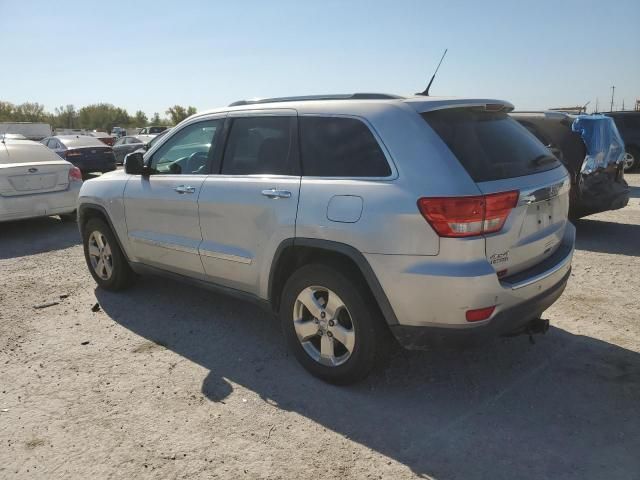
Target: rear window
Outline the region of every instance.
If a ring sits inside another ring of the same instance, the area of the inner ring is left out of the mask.
[[[86,147],[90,147],[94,146],[98,147],[107,147],[104,143],[95,137],[79,135],[80,136],[59,137],[60,142],[64,144],[67,147],[73,147],[77,148]]]
[[[423,113],[422,116],[441,138],[467,171],[474,181],[482,182],[522,176],[549,170],[557,167],[561,164],[538,139],[504,112],[489,112],[466,108],[455,108]]]
[[[378,143],[367,126],[357,119],[340,117],[328,117],[304,116],[299,118],[300,124],[300,148],[303,166],[303,175],[308,176],[335,177],[388,177],[391,173],[388,163]]]

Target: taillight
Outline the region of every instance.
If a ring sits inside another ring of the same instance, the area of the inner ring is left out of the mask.
[[[78,181],[82,182],[82,175],[81,170],[77,167],[73,166],[69,171],[68,178],[70,183],[71,182]]]
[[[437,197],[433,198],[423,197],[418,200],[418,208],[424,217],[441,237],[467,237],[496,232],[502,229],[511,210],[516,206],[520,194],[517,190],[480,196],[458,197]]]

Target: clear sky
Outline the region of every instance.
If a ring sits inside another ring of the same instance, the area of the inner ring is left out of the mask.
[[[608,108],[612,85],[616,85],[616,107],[624,98],[627,109],[640,94],[640,0],[440,1],[344,1],[332,0],[310,1],[213,1],[126,1],[0,0],[0,99],[17,103],[36,100],[50,110],[59,105],[107,102],[126,108],[131,113],[139,109],[150,115],[174,104],[192,105],[201,110],[217,107],[242,98],[367,91],[407,94],[423,90],[444,48],[450,49],[432,89],[432,95],[497,97],[510,100],[520,109],[576,105],[599,99],[600,109]]]

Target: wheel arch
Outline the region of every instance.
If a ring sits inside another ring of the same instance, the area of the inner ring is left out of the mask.
[[[282,241],[275,252],[269,276],[268,291],[268,298],[274,310],[278,311],[283,288],[291,273],[301,266],[310,263],[320,263],[327,264],[356,276],[362,280],[375,300],[385,320],[388,325],[398,325],[398,320],[385,293],[369,263],[361,252],[349,245],[342,243],[328,240],[308,238],[292,238]]]
[[[100,205],[83,203],[78,208],[78,227],[80,231],[80,234],[84,242],[83,231],[85,226],[88,221],[93,218],[100,218],[106,222],[111,230],[121,250],[127,261],[130,261],[126,251],[124,248],[115,228],[105,208]]]

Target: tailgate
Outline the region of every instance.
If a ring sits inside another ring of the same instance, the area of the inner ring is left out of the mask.
[[[564,168],[560,167],[550,171],[528,176],[481,183],[477,184],[484,195],[509,190],[519,190],[519,198],[516,207],[512,209],[502,229],[495,233],[485,235],[486,255],[488,260],[501,277],[514,274],[534,266],[553,254],[558,248],[564,235],[568,220],[570,180]]]
[[[0,166],[0,195],[5,197],[41,193],[53,192],[67,189],[69,184],[69,171],[71,166],[66,162],[44,162],[42,163],[32,163],[10,164]]]
[[[422,116],[443,141],[465,169],[483,195],[503,193],[507,195],[517,193],[517,201],[513,198],[513,203],[494,218],[485,218],[482,222],[485,241],[486,257],[500,277],[517,273],[536,265],[556,251],[563,237],[568,220],[570,181],[568,172],[544,145],[525,128],[506,114],[510,107],[503,103],[459,107],[455,105],[435,111],[423,112]],[[490,197],[483,197],[487,205]]]

